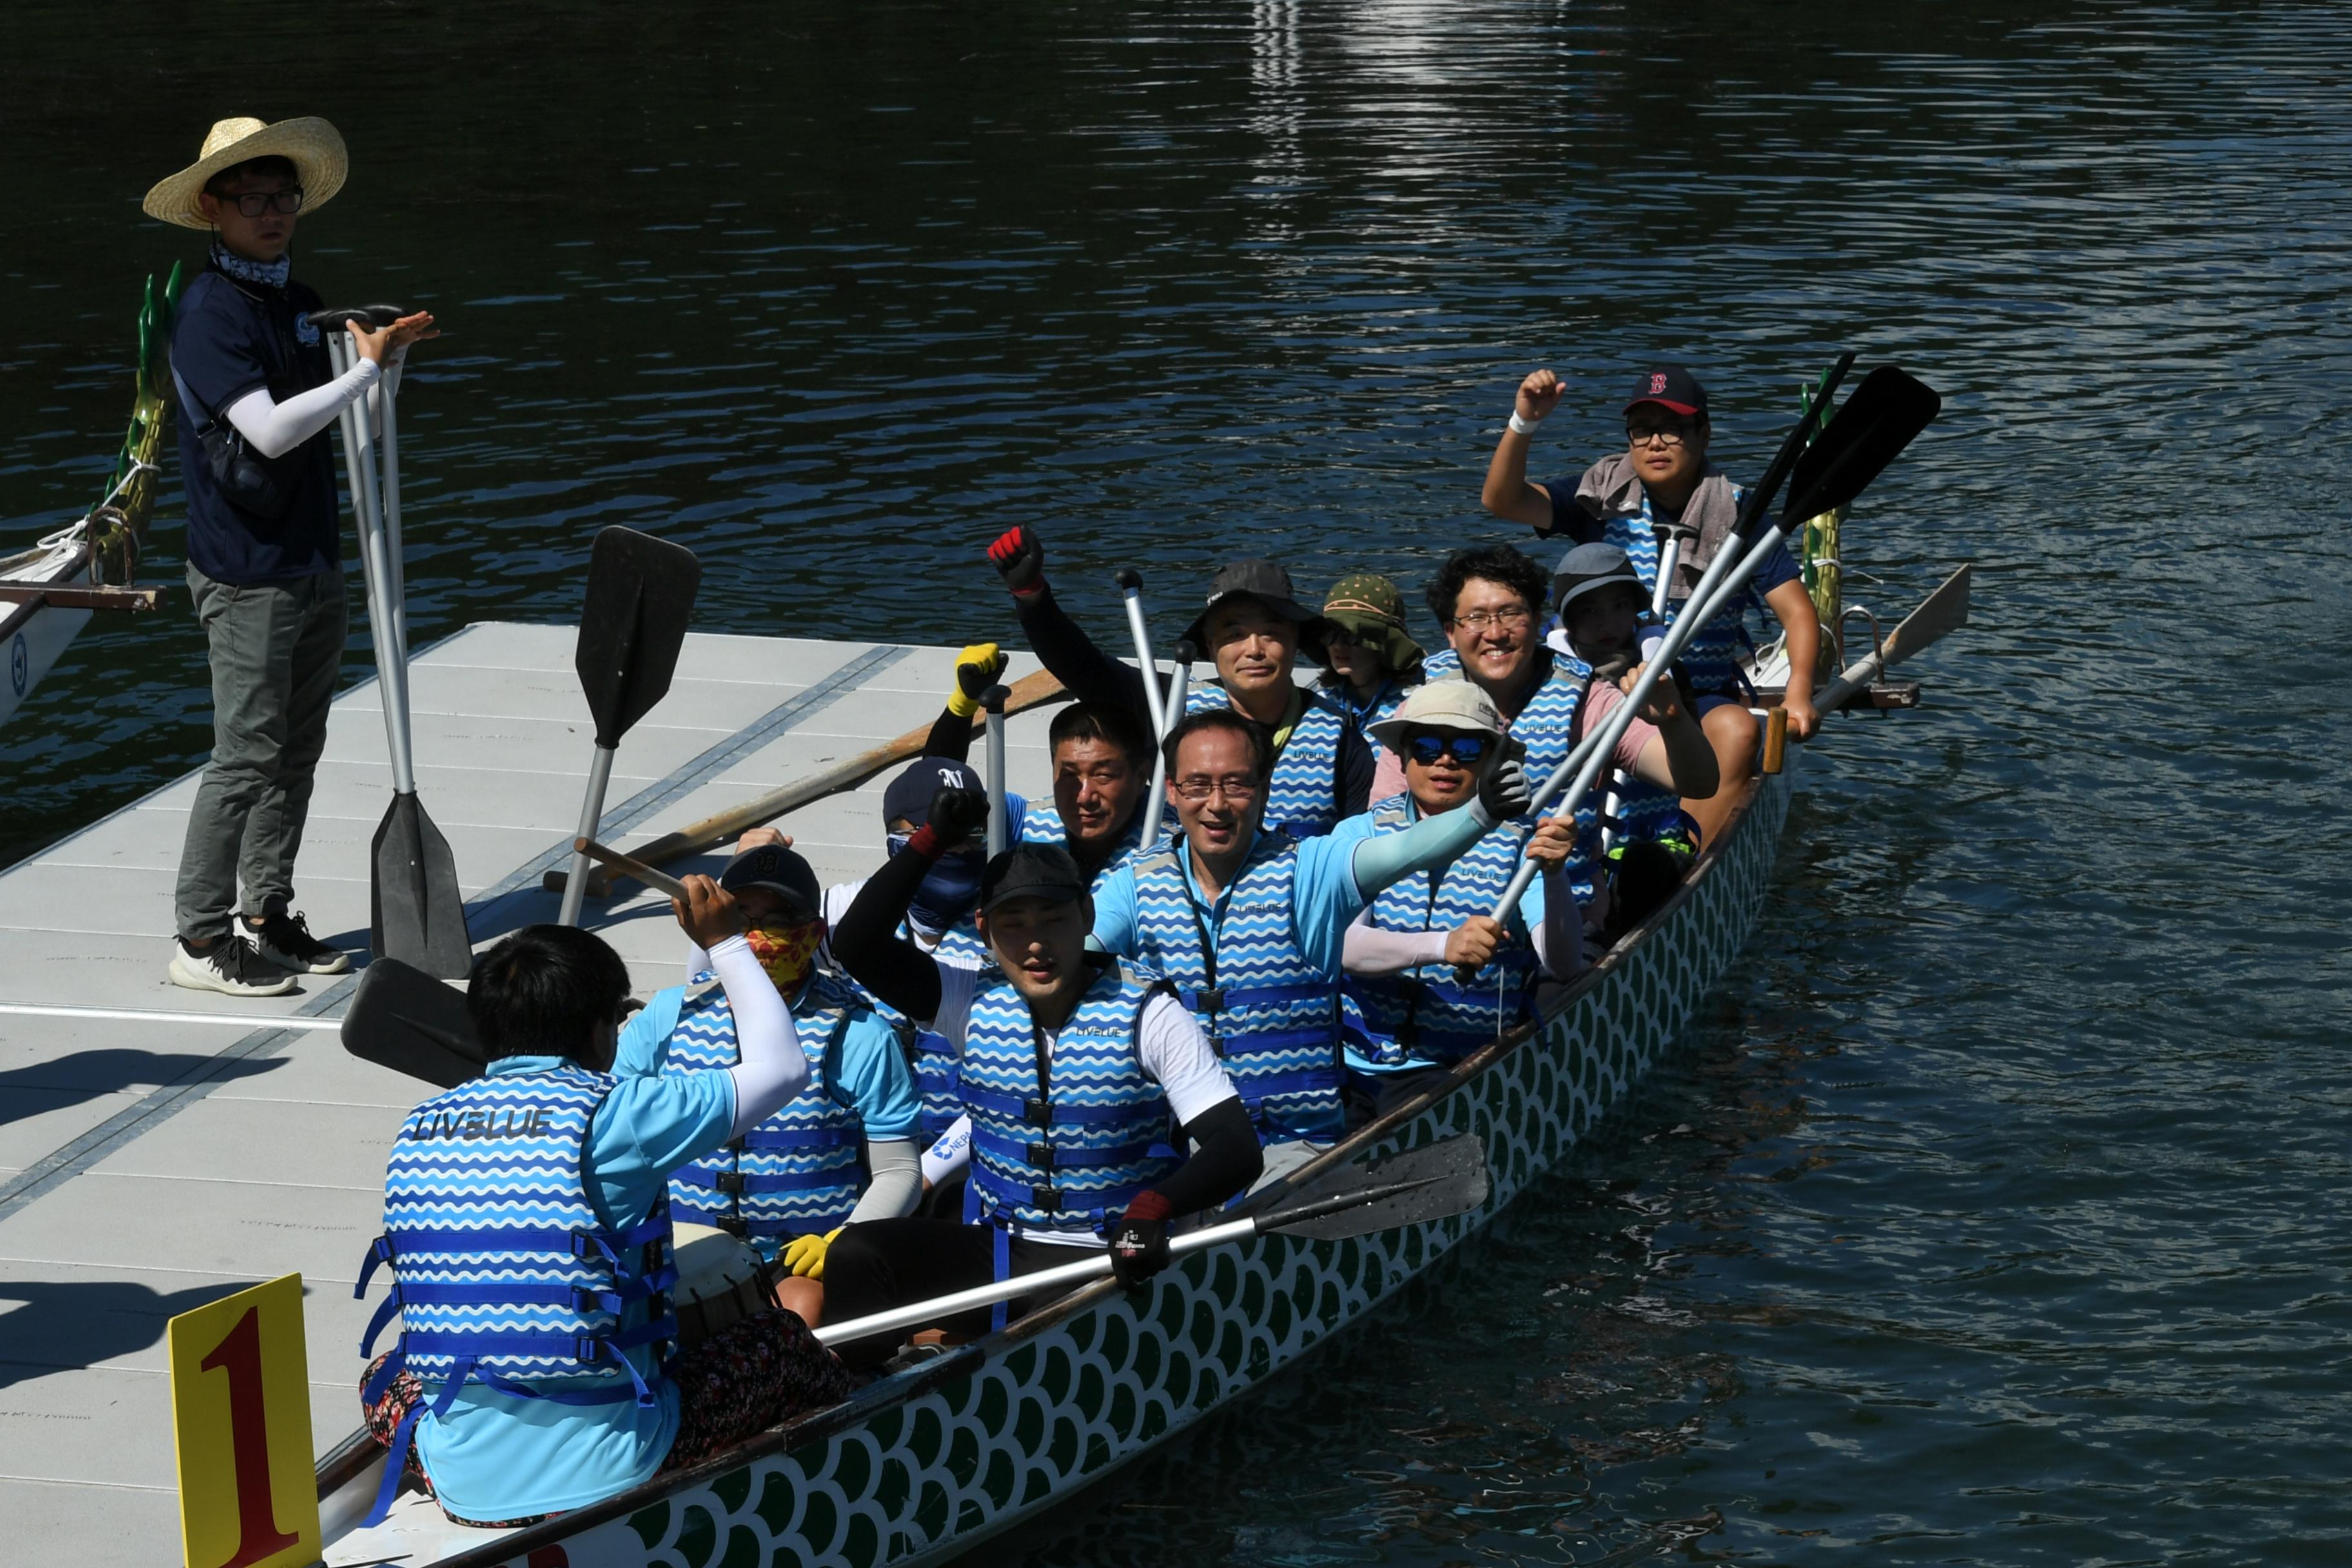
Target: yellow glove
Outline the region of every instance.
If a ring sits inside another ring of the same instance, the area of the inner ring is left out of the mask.
[[[786,1245],[781,1255],[781,1261],[792,1275],[823,1281],[824,1261],[829,1246],[845,1227],[837,1227],[822,1237],[813,1234],[798,1237]]]
[[[1010,659],[993,642],[966,646],[958,658],[955,669],[956,688],[948,700],[947,710],[957,718],[969,719],[978,710],[982,695],[999,679]]]

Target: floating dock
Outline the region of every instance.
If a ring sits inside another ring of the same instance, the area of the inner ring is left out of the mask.
[[[184,990],[165,980],[180,847],[197,780],[192,773],[0,874],[1,1002],[217,1015],[219,1024],[0,1016],[0,1505],[14,1563],[155,1568],[181,1561],[164,1327],[171,1316],[288,1271],[303,1276],[315,1451],[323,1453],[357,1426],[358,1341],[384,1282],[360,1303],[350,1293],[363,1250],[380,1230],[382,1175],[393,1134],[428,1087],[348,1056],[332,1032],[272,1027],[273,1018],[340,1014],[354,977],[306,977],[300,994],[251,1001]],[[697,634],[688,638],[669,695],[625,737],[614,763],[603,837],[626,849],[930,723],[943,706],[958,649]],[[485,622],[415,654],[411,679],[419,796],[453,847],[476,945],[556,914],[541,875],[569,861],[593,733],[573,668],[574,627]],[[371,841],[392,789],[373,679],[336,700],[298,873],[298,900],[315,935],[360,953],[367,942]],[[885,858],[879,795],[891,772],[777,819],[826,884],[863,878]],[[636,889],[584,915],[623,953],[641,997],[684,978],[685,943],[663,900]],[[1009,787],[1037,799],[1048,793],[1047,708],[1007,721]],[[1033,655],[1014,654],[1007,683],[1038,668]],[[717,870],[725,847],[671,870]]]

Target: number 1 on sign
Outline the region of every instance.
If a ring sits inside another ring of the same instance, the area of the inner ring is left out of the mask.
[[[320,1534],[311,1457],[311,1436],[299,1276],[291,1274],[171,1319],[168,1335],[184,1554],[186,1568],[298,1568],[319,1558]]]

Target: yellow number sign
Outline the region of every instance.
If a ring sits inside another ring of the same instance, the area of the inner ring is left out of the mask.
[[[167,1328],[185,1568],[302,1568],[320,1556],[320,1526],[315,1489],[300,1276],[292,1273],[171,1319]]]

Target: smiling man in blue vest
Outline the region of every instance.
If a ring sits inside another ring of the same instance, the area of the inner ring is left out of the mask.
[[[689,938],[708,951],[731,1011],[739,1058],[727,1067],[615,1079],[609,1071],[630,984],[624,963],[597,935],[572,928],[538,925],[509,935],[480,957],[467,987],[467,1007],[490,1062],[484,1075],[426,1100],[403,1124],[387,1165],[384,1233],[363,1261],[355,1295],[387,1264],[394,1287],[367,1335],[369,1344],[397,1311],[401,1337],[362,1381],[366,1426],[391,1454],[371,1523],[383,1517],[404,1477],[425,1489],[456,1523],[511,1526],[597,1501],[847,1394],[849,1374],[789,1310],[758,1312],[675,1354],[667,1293],[676,1280],[667,1183],[673,1173],[761,1125],[811,1081],[786,1004],[746,939],[733,899],[705,877],[688,877],[676,914]]]
[[[166,973],[175,984],[244,996],[290,993],[299,973],[341,973],[350,967],[346,954],[315,939],[293,905],[293,877],[347,630],[333,455],[328,430],[350,405],[395,388],[405,347],[435,334],[431,314],[419,312],[373,332],[352,325],[353,365],[333,377],[320,329],[306,318],[322,307],[318,293],[292,279],[290,247],[299,215],[321,207],[342,185],[348,166],[343,142],[331,123],[312,117],[275,123],[235,118],[214,124],[195,163],[154,185],[142,204],[151,217],[214,234],[206,266],[180,300],[172,346],[187,520],[187,577],[197,617],[207,635],[215,742],[187,823],[177,889],[175,944]]]
[[[956,1054],[958,1094],[973,1130],[966,1216],[981,1225],[918,1217],[849,1226],[835,1243],[828,1261],[828,1313],[838,1322],[1070,1260],[1080,1248],[1108,1249],[1119,1279],[1139,1285],[1167,1264],[1169,1221],[1222,1204],[1246,1188],[1261,1168],[1258,1144],[1235,1089],[1195,1024],[1162,986],[1086,946],[1093,910],[1087,877],[1060,846],[1020,846],[994,857],[982,874],[981,929],[996,967],[981,973],[935,959],[894,931],[931,859],[987,819],[984,794],[942,788],[905,851],[868,879],[833,936],[835,954],[869,990],[943,1037]],[[947,1319],[940,1326],[962,1335],[983,1332],[1034,1303],[1017,1301]],[[886,1357],[898,1342],[891,1335],[842,1347],[852,1365]]]

